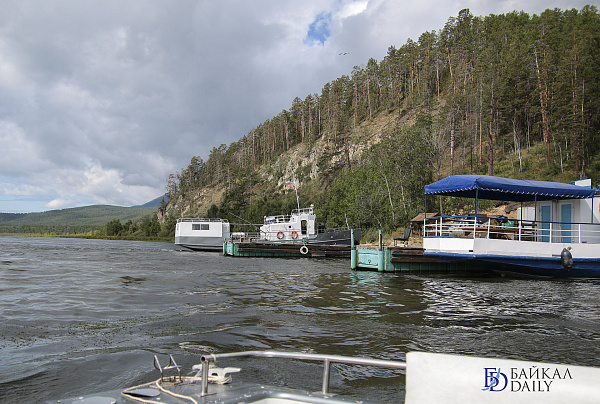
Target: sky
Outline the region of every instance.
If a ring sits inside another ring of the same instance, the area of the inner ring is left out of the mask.
[[[206,160],[212,148],[239,140],[253,128],[291,106],[293,98],[321,92],[323,85],[344,75],[350,75],[354,66],[364,66],[371,57],[381,62],[390,46],[402,47],[409,38],[416,41],[424,31],[440,31],[448,20],[467,7],[476,16],[507,13],[516,10],[538,15],[547,8],[580,9],[587,4],[599,6],[600,0],[419,0],[93,0],[1,0],[0,5],[0,213],[34,212],[98,204],[129,206],[142,204],[164,194],[167,177],[186,167],[194,155]]]

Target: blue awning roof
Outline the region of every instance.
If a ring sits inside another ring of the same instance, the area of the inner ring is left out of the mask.
[[[556,182],[521,180],[482,175],[452,175],[434,183],[425,186],[425,195],[445,195],[472,198],[513,201],[526,201],[560,199],[589,198],[595,194],[595,190],[575,185]]]

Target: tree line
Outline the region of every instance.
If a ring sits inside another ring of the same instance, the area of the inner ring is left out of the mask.
[[[296,97],[289,108],[254,128],[237,142],[213,148],[206,161],[195,156],[186,168],[168,177],[166,191],[170,202],[186,197],[193,191],[218,184],[228,184],[229,201],[212,212],[222,214],[231,209],[238,213],[263,210],[253,207],[252,188],[261,181],[255,170],[272,164],[281,154],[301,143],[311,147],[319,139],[337,153],[345,155],[342,166],[335,168],[325,187],[306,188],[299,192],[316,193],[322,200],[322,216],[341,222],[343,200],[359,226],[395,226],[420,209],[422,184],[446,174],[473,173],[547,179],[570,175],[581,177],[600,174],[599,110],[600,94],[600,16],[596,7],[587,6],[580,10],[548,10],[533,16],[523,12],[476,17],[467,9],[449,19],[441,31],[424,32],[416,41],[410,40],[400,47],[390,46],[384,60],[369,59],[366,65],[354,67],[351,73],[324,85],[320,94],[310,94],[303,99]],[[396,121],[411,114],[419,117],[411,128],[394,127],[356,164],[352,164],[349,151],[352,133],[362,124],[383,115],[391,115]],[[359,189],[365,182],[370,185],[369,190]]]
[[[123,223],[118,219],[114,219],[106,223],[102,228],[94,234],[99,236],[118,237],[146,238],[153,237],[158,237],[165,238],[174,237],[176,218],[170,217],[162,223],[159,222],[156,214],[144,216],[140,221],[128,220]]]

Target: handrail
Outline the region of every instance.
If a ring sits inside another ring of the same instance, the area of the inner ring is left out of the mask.
[[[178,218],[176,223],[185,222],[217,222],[228,223],[228,219],[210,218]]]
[[[357,358],[335,355],[325,355],[294,352],[270,351],[244,351],[246,352],[227,353],[204,355],[201,358],[202,365],[201,396],[208,395],[208,377],[210,364],[216,363],[217,359],[230,358],[257,357],[296,359],[310,361],[323,361],[324,365],[322,393],[327,394],[329,389],[330,371],[330,363],[341,363],[357,365],[374,366],[401,369],[406,369],[406,363],[397,361],[372,359],[368,358]]]
[[[468,215],[468,216],[442,216],[434,218],[428,218],[424,223],[424,237],[435,237],[506,238],[521,241],[538,241],[558,243],[572,243],[579,244],[583,243],[600,244],[600,223],[578,222],[563,222],[539,220],[530,220],[501,217]]]
[[[295,218],[301,215],[313,215],[314,213],[312,206],[311,208],[293,209],[290,215],[276,215],[264,216],[264,224],[281,223],[286,223],[290,222],[293,217]]]

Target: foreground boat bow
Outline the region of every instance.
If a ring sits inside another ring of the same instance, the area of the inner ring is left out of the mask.
[[[169,366],[156,366],[161,372],[161,377],[156,381],[120,391],[115,391],[69,400],[57,401],[63,404],[85,403],[90,404],[108,404],[140,402],[153,403],[238,404],[242,403],[267,404],[324,404],[375,403],[374,397],[360,397],[360,391],[351,397],[346,397],[329,392],[331,364],[340,363],[349,365],[372,366],[394,369],[406,370],[406,403],[456,403],[475,402],[498,403],[561,403],[565,402],[596,403],[600,393],[600,386],[596,383],[600,376],[600,369],[594,368],[491,358],[483,358],[421,352],[408,352],[406,362],[291,352],[267,351],[250,351],[234,353],[212,354],[203,356],[200,364],[193,367],[197,373],[193,376],[181,376],[179,367],[171,356]],[[323,370],[321,391],[316,392],[257,384],[233,382],[229,374],[240,372],[239,368],[216,368],[216,361],[242,358],[276,358],[306,361],[315,361],[323,363]],[[402,395],[400,390],[394,402],[402,402]]]

